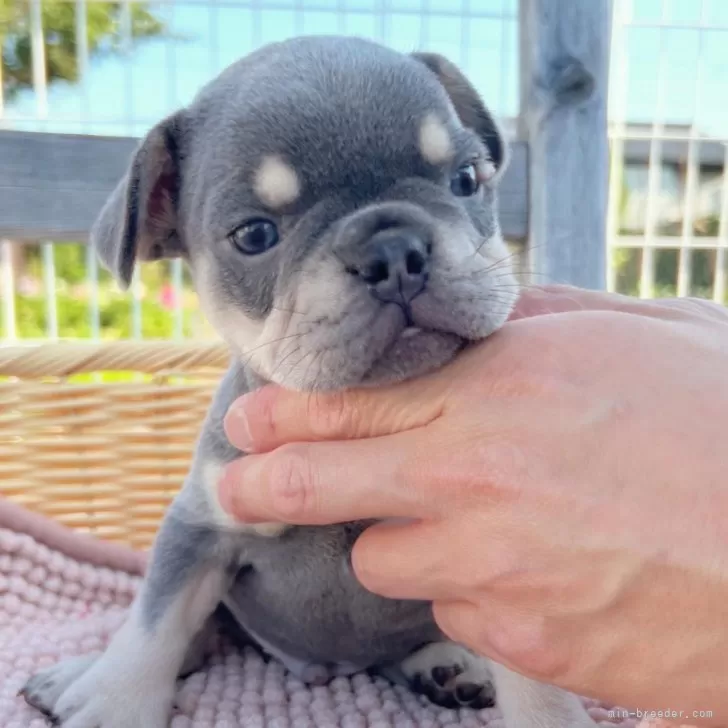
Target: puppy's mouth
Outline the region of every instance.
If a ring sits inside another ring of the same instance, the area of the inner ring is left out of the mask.
[[[410,316],[406,320],[405,325],[374,362],[362,381],[362,385],[386,384],[424,375],[441,367],[451,361],[468,342],[462,337],[451,332],[429,329],[415,322]]]

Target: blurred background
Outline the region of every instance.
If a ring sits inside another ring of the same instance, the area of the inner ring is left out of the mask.
[[[370,37],[404,51],[423,49],[440,52],[461,65],[513,138],[519,109],[518,0],[164,0],[160,2],[103,2],[99,0],[0,0],[1,91],[0,130],[139,137],[164,115],[190,100],[200,86],[231,62],[262,44],[299,34],[342,33]],[[695,295],[727,303],[728,187],[725,170],[728,133],[728,2],[724,0],[613,0],[609,100],[610,182],[607,220],[608,288],[639,296]],[[200,314],[184,268],[177,262],[145,265],[136,277],[130,293],[121,293],[84,244],[40,240],[23,246],[0,240],[0,342],[64,339],[199,339],[213,336]]]

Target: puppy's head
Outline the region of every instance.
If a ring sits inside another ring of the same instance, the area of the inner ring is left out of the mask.
[[[104,208],[91,234],[100,256],[121,282],[128,285],[136,261],[179,256],[188,260],[204,312],[240,359],[265,379],[300,389],[336,388],[413,376],[446,363],[466,342],[486,337],[506,320],[517,293],[497,220],[495,187],[506,162],[506,148],[500,132],[475,90],[454,65],[438,55],[404,55],[374,43],[352,38],[304,37],[264,47],[230,67],[202,90],[191,105],[161,122],[143,139],[128,172]]]

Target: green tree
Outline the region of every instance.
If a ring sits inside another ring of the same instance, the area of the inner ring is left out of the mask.
[[[27,0],[0,0],[0,46],[2,50],[2,82],[4,97],[10,101],[20,90],[32,88],[32,46],[29,5]],[[49,83],[60,80],[75,82],[79,79],[76,31],[76,3],[54,0],[42,0],[42,12],[46,57],[46,77]],[[118,52],[121,48],[122,38],[120,31],[122,19],[122,4],[113,2],[90,2],[86,4],[87,22],[87,39],[89,58],[104,53]],[[163,23],[142,4],[136,3],[131,6],[131,37],[136,39],[158,35],[164,31]]]

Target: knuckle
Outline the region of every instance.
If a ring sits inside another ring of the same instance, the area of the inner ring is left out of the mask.
[[[472,649],[481,649],[488,645],[484,637],[484,630],[480,627],[478,622],[473,623],[471,608],[464,608],[462,602],[434,601],[432,605],[432,611],[434,620],[439,627],[453,642],[465,645]]]
[[[313,469],[307,455],[307,446],[297,445],[284,445],[273,455],[269,465],[268,482],[272,509],[282,517],[294,520],[311,512],[315,499],[315,481],[313,477]]]
[[[555,640],[550,637],[545,618],[536,615],[503,616],[488,627],[488,640],[502,656],[532,678],[548,682],[559,681],[568,671],[568,660],[565,655],[564,640]]]

